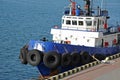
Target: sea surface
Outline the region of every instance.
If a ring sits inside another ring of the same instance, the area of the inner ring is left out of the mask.
[[[63,14],[66,5],[67,7],[70,2],[68,1],[70,0],[0,0],[0,80],[28,80],[37,79],[39,75],[37,68],[29,65],[22,65],[19,59],[20,48],[24,45],[29,42],[30,39],[40,40],[42,37],[47,37],[50,41],[52,37],[50,34],[50,29],[55,25],[61,26],[61,17]],[[100,4],[102,0],[95,0],[94,3],[94,5],[100,5],[104,8],[108,9],[110,17],[111,17],[109,21],[110,25],[116,24],[119,23],[120,25],[120,0],[103,0],[104,4]],[[81,5],[85,3],[82,0],[74,0],[79,4]]]

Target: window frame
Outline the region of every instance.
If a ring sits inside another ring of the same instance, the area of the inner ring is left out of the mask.
[[[72,25],[76,25],[77,27],[77,20],[72,20]]]
[[[84,21],[78,21],[78,25],[81,26],[85,25],[84,24]],[[82,22],[81,24],[79,23]]]
[[[92,26],[93,25],[93,21],[91,20],[87,20],[85,22],[87,27],[88,26]],[[87,23],[88,22],[90,23]]]
[[[71,25],[71,20],[66,20],[66,25]]]

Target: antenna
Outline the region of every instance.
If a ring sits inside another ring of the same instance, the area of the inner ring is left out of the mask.
[[[103,7],[104,6],[105,6],[105,10],[106,10],[107,2],[103,0],[101,2],[101,10]],[[103,4],[104,4],[104,5],[103,5]]]
[[[93,0],[91,0],[91,11],[90,9],[91,13],[90,15],[92,15],[93,9]]]
[[[101,2],[101,10],[103,6],[103,0]]]

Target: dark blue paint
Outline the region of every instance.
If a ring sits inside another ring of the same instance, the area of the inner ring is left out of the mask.
[[[85,51],[89,53],[90,55],[97,54],[101,54],[106,56],[115,54],[119,52],[120,52],[120,46],[110,47],[90,47],[75,45],[66,44],[62,44],[51,42],[46,42],[40,41],[30,40],[29,45],[29,50],[33,50],[31,49],[34,48],[34,45],[37,43],[41,44],[42,47],[44,47],[44,52],[43,50],[44,54],[47,54],[47,52],[52,51],[57,51],[59,55],[60,54],[67,53],[71,53],[75,51],[77,51],[79,53],[83,51]],[[48,69],[43,63],[41,64],[40,64],[37,66],[42,75],[49,75],[50,73],[50,69]],[[62,68],[60,65],[58,69],[60,72],[63,72],[71,69],[75,67],[72,66]],[[31,47],[32,45],[32,48]]]
[[[68,5],[69,4],[68,0],[51,0],[51,4],[48,0],[0,0],[0,80],[28,80],[32,78],[38,78],[39,74],[38,69],[35,68],[37,67],[33,67],[30,65],[25,65],[21,64],[21,63],[18,57],[19,57],[20,48],[32,39],[37,40],[41,39],[42,37],[46,37],[49,39],[51,39],[50,30],[53,26],[53,25],[57,25],[60,27],[61,22],[60,21],[62,20],[60,20],[64,10],[64,7]],[[109,22],[112,24],[116,24],[117,20],[120,24],[120,20],[118,16],[120,16],[120,12],[119,8],[120,4],[120,0],[105,0],[103,1],[108,2],[106,8],[110,11],[109,14],[111,18],[110,18]],[[74,0],[79,4],[81,5],[85,3],[84,2],[79,0]],[[96,5],[100,4],[101,0],[94,0]]]

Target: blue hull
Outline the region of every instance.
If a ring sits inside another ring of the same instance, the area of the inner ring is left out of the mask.
[[[63,44],[51,42],[47,42],[39,41],[31,40],[28,45],[29,45],[28,50],[30,50],[34,49],[35,44],[38,43],[42,46],[44,54],[45,53],[46,53],[50,51],[56,51],[60,54],[66,53],[64,52],[70,53],[74,51],[81,52],[81,51],[85,51],[89,53],[89,55],[97,54],[101,54],[107,56],[115,54],[119,52],[120,52],[120,46],[108,47],[103,47],[105,48],[101,47],[93,47],[79,46],[80,45],[76,46],[78,45]],[[44,64],[43,61],[42,63],[37,66],[37,67],[43,76],[44,75],[49,75],[51,73],[51,69],[47,68]],[[58,69],[59,73],[66,71],[75,67],[72,66],[66,67],[62,67],[60,66],[56,69]],[[80,64],[76,66],[76,67],[81,65],[83,64]]]

